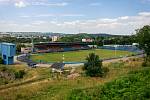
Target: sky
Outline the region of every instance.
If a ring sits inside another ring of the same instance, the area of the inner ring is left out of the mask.
[[[150,25],[150,0],[0,0],[0,31],[3,32],[45,32],[68,33],[73,33],[75,34],[80,32],[81,33],[103,33],[123,35],[129,35],[135,33],[135,30],[140,28],[144,26],[145,25]]]

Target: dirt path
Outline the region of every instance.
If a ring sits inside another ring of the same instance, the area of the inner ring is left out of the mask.
[[[141,58],[145,55],[138,55],[136,56],[126,57],[114,59],[106,60],[103,61],[103,63],[107,63],[116,62],[120,60],[124,60],[123,61],[133,58]]]
[[[117,62],[121,60],[125,61],[126,60],[133,58],[140,58],[144,56],[145,55],[135,55],[137,56],[126,57],[120,58],[116,58],[108,60],[104,60],[103,63],[104,65],[106,63]],[[78,63],[80,64],[66,64],[65,67],[74,67],[83,66],[85,64],[81,63]]]

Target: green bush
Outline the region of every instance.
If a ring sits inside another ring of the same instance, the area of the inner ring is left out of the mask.
[[[100,60],[98,55],[96,55],[93,53],[89,54],[90,55],[86,58],[87,62],[84,64],[83,71],[84,69],[87,76],[96,77],[94,76],[98,77],[96,76],[101,76],[101,78],[103,74],[102,67],[102,60]]]
[[[25,76],[25,71],[24,70],[20,70],[17,72],[15,72],[15,78],[23,78],[24,74]]]

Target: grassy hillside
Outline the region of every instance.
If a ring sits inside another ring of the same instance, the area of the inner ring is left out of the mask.
[[[116,79],[126,75],[128,72],[141,69],[141,59],[130,59],[126,61],[121,61],[113,63],[107,63],[103,66],[109,68],[109,72],[107,73],[105,77],[101,78],[97,77],[98,78],[93,78],[84,76],[83,72],[81,67],[75,68],[76,72],[80,73],[82,75],[80,77],[73,79],[67,79],[66,76],[61,76],[57,79],[53,79],[51,76],[50,69],[48,68],[40,68],[32,69],[25,67],[22,66],[21,68],[25,68],[28,71],[26,76],[19,82],[14,83],[6,85],[7,86],[0,86],[0,100],[14,100],[18,99],[25,100],[42,100],[40,99],[47,100],[63,100],[70,99],[70,97],[75,97],[73,96],[80,97],[80,92],[79,93],[79,94],[73,91],[76,91],[81,91],[81,95],[82,93],[83,92],[88,94],[83,94],[83,98],[90,94],[93,96],[94,92],[96,88],[96,87],[100,87],[104,85],[105,83],[110,82]],[[16,68],[18,69],[21,67],[17,66],[16,65],[15,70]],[[77,99],[75,98],[71,98],[72,99]],[[89,91],[87,90],[92,89]]]
[[[101,59],[108,58],[118,57],[122,56],[126,56],[134,54],[133,52],[124,51],[120,51],[118,50],[117,49],[116,54],[114,50],[98,49],[94,49],[96,50],[88,50],[72,51],[66,52],[50,53],[41,54],[33,55],[32,54],[31,59],[36,62],[36,61],[40,61],[41,60],[45,62],[57,62],[62,61],[62,59],[63,53],[65,58],[64,61],[69,62],[78,62],[85,61],[85,59],[88,55],[90,53],[95,53],[95,54],[100,56]]]
[[[150,68],[142,68],[141,70],[135,71],[130,72],[129,74],[124,77],[122,77],[111,82],[109,82],[102,86],[98,86],[90,88],[80,89],[74,89],[70,94],[68,98],[68,100],[149,100],[150,98]]]

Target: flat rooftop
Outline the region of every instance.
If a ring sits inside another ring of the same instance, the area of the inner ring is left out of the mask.
[[[8,43],[2,42],[4,43],[0,43],[0,44],[7,45],[14,45],[12,46],[16,45],[12,43]]]

